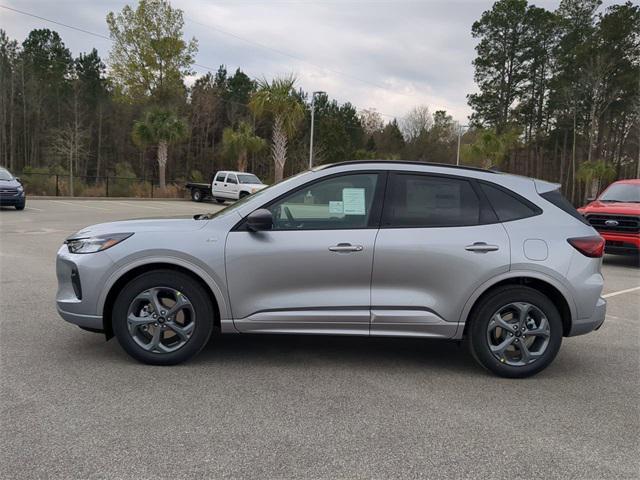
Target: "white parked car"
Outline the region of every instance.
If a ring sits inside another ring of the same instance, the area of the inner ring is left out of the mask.
[[[260,190],[266,187],[256,175],[250,173],[233,171],[218,171],[212,178],[211,184],[195,183],[187,183],[186,188],[190,189],[192,200],[199,202],[207,198],[212,198],[221,203],[227,200],[237,200]]]

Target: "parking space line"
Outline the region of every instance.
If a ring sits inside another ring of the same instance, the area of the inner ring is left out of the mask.
[[[41,212],[45,210],[33,207],[25,207],[26,210],[32,210]]]
[[[58,203],[66,205],[75,206],[79,206],[85,208],[96,209],[105,211],[109,211],[109,209],[104,208],[95,206],[85,205],[79,202],[66,202],[58,200],[57,200],[53,202]]]
[[[162,208],[160,207],[146,205],[142,205],[138,203],[134,204],[122,201],[118,201],[120,202],[116,202],[116,203],[130,207],[137,207],[151,209],[162,210]]]
[[[636,287],[613,292],[606,294],[601,297],[605,298],[609,298],[615,296],[640,290],[640,286]]]

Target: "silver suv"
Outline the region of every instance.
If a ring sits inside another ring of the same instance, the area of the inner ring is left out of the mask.
[[[600,296],[604,282],[600,271],[604,242],[561,195],[556,184],[479,169],[410,162],[364,162],[325,165],[278,183],[213,214],[199,215],[191,219],[135,220],[93,225],[71,236],[59,250],[57,260],[58,291],[57,306],[61,317],[86,329],[114,336],[132,357],[149,364],[175,364],[191,358],[206,345],[212,333],[284,333],[438,338],[466,342],[480,365],[503,377],[525,377],[541,371],[555,358],[563,337],[584,334],[602,326],[607,303]]]

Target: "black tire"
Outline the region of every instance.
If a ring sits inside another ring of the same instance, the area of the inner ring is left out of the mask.
[[[195,188],[191,190],[191,197],[193,201],[198,202],[202,202],[204,197],[201,190],[196,188]]]
[[[193,278],[186,274],[170,270],[155,270],[140,275],[129,282],[120,292],[114,304],[112,316],[112,326],[115,335],[123,349],[133,358],[143,363],[155,365],[173,365],[187,361],[201,351],[210,339],[214,325],[214,312],[211,301],[204,288]],[[169,353],[155,353],[144,349],[134,340],[129,332],[127,321],[129,307],[137,296],[143,292],[155,287],[166,287],[175,289],[183,293],[189,300],[195,312],[195,323],[193,332],[184,345],[177,350]]]
[[[217,198],[215,199],[216,201],[217,202],[221,204],[225,202],[225,199],[221,198]]]
[[[240,192],[239,197],[239,199],[241,199],[251,194],[247,193],[249,192],[242,191],[244,192]]]
[[[25,209],[26,203],[26,202],[21,203],[23,204],[19,204],[15,205],[15,209],[20,211]]]
[[[558,310],[550,299],[542,293],[532,288],[523,286],[506,286],[498,288],[486,296],[474,310],[471,318],[466,340],[472,355],[478,363],[498,376],[510,378],[524,378],[537,374],[548,366],[554,359],[558,352],[562,342],[563,330],[562,321]],[[539,358],[527,365],[509,365],[501,361],[491,352],[488,337],[489,323],[494,315],[503,307],[514,302],[525,302],[531,304],[542,312],[548,321],[549,331],[549,338],[548,343]]]

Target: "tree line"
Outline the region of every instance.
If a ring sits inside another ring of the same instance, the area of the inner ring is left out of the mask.
[[[206,179],[214,170],[230,168],[251,171],[270,182],[298,172],[308,167],[311,106],[311,95],[298,87],[294,76],[271,79],[253,79],[240,69],[230,73],[224,65],[193,80],[198,40],[185,38],[183,13],[165,0],[142,0],[106,16],[112,47],[105,61],[95,48],[74,58],[57,31],[35,28],[21,43],[0,31],[0,163],[17,172],[51,172],[96,183],[106,175],[152,179],[166,189],[166,183]],[[599,0],[562,0],[556,12],[530,5],[524,0],[499,0],[472,25],[472,35],[478,39],[474,63],[477,91],[467,96],[473,113],[460,142],[461,163],[490,166],[560,182],[574,202],[579,202],[595,184],[626,176],[637,176],[640,163],[640,7],[629,2],[601,10]],[[427,105],[416,106],[402,118],[385,120],[373,109],[358,110],[351,103],[340,103],[323,92],[315,97],[314,163],[319,164],[352,159],[404,159],[455,164],[461,127],[445,110],[431,112]],[[68,191],[73,194],[74,181],[70,181]]]

